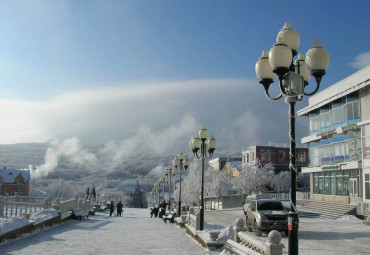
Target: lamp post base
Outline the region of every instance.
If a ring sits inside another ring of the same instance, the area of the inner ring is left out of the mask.
[[[182,210],[181,205],[181,201],[178,201],[178,217],[181,217],[181,208]]]

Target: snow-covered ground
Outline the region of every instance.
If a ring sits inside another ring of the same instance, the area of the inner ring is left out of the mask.
[[[27,219],[23,217],[8,217],[4,216],[0,217],[0,234],[2,234],[19,228],[28,224],[33,223],[37,224],[47,220],[54,217],[58,215],[57,211],[56,211],[52,209],[45,209],[47,210],[42,210],[34,213],[31,215],[29,219]]]
[[[149,209],[140,209],[126,208],[121,218],[115,217],[109,217],[109,213],[99,213],[84,220],[80,221],[70,221],[61,225],[12,242],[4,245],[0,245],[0,254],[12,255],[19,254],[25,254],[29,255],[36,254],[120,254],[130,255],[151,254],[191,254],[193,255],[209,253],[184,232],[185,230],[179,228],[173,224],[165,223],[160,219],[150,218]]]
[[[363,224],[363,221],[353,216],[346,215],[341,218],[334,220],[311,218],[300,218],[299,233],[299,254],[304,255],[332,255],[365,254],[370,254],[370,226]],[[234,222],[237,217],[244,217],[242,210],[225,210],[221,211],[206,211],[205,218],[206,221],[211,224],[234,225]],[[287,247],[288,238],[283,235],[282,242]],[[267,240],[265,235],[260,239]],[[287,249],[285,248],[284,252],[287,253]],[[254,236],[254,232],[249,234]]]
[[[35,222],[33,223],[37,224],[52,218],[56,216],[58,216],[58,212],[56,210],[50,209],[45,209],[32,214],[29,219],[31,223],[32,222]]]
[[[0,234],[3,234],[10,231],[27,225],[31,223],[25,218],[16,218],[0,217]]]
[[[106,213],[100,213],[82,221],[70,221],[66,223],[12,242],[0,245],[0,254],[110,254],[162,254],[211,254],[207,251],[186,234],[185,230],[169,223],[165,224],[161,219],[150,218],[148,209],[129,209],[124,210],[124,218],[111,217]],[[370,226],[364,225],[362,221],[352,216],[345,216],[336,220],[300,218],[299,249],[301,255],[327,255],[370,254]],[[224,226],[234,225],[236,218],[243,217],[243,211],[239,210],[229,210],[206,212],[205,218],[206,222],[206,228],[220,229]],[[283,235],[282,242],[287,248],[287,238]],[[228,236],[227,227],[223,236]],[[267,240],[267,236],[262,236],[262,240]],[[286,247],[283,252],[287,254]],[[219,252],[212,252],[213,255]],[[253,232],[249,234],[254,236]]]

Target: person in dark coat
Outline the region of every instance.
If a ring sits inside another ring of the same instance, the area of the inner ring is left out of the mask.
[[[123,205],[121,201],[119,201],[119,203],[117,205],[117,217],[120,216],[118,217],[122,217]]]
[[[159,207],[158,206],[154,206],[153,213],[156,219],[158,217]]]
[[[110,215],[111,217],[114,212],[114,203],[115,202],[111,201],[110,208]]]
[[[154,204],[150,209],[150,213],[151,217],[152,218],[154,214],[154,210],[155,206]]]
[[[168,205],[164,199],[161,204],[159,206],[159,218],[163,218],[161,217],[165,214],[166,210],[166,206]]]
[[[93,200],[95,203],[96,199],[96,191],[94,186],[93,186],[91,194],[92,195],[94,200]]]

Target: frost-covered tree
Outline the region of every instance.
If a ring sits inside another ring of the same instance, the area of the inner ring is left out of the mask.
[[[182,183],[182,199],[183,205],[187,205],[189,206],[200,201],[201,193],[201,172],[202,170],[201,161],[197,159],[194,159],[190,166],[187,174],[183,175],[184,179]],[[204,196],[219,196],[223,190],[231,186],[230,182],[231,178],[226,173],[216,172],[212,167],[208,166],[205,170],[204,183]],[[178,184],[174,194],[175,199],[178,200],[179,194],[179,186]]]
[[[183,205],[191,206],[194,203],[198,203],[200,198],[201,190],[201,161],[196,159],[195,158],[189,166],[188,171],[188,172],[182,184],[182,199]],[[179,195],[175,196],[177,198],[178,196]]]
[[[76,185],[74,182],[60,178],[56,179],[54,179],[50,182],[48,184],[45,188],[45,190],[51,197],[52,198],[72,198],[78,195],[84,194],[86,189],[86,185]]]
[[[230,184],[232,177],[228,176],[226,172],[220,172],[216,171],[211,167],[209,167],[206,172],[205,183],[205,194],[208,196],[219,196],[221,195],[223,190],[227,189],[230,185]]]
[[[273,176],[272,177],[270,185],[276,192],[280,193],[285,192],[289,192],[291,183],[290,184],[291,179],[291,175],[289,171],[283,171]]]
[[[132,203],[132,198],[123,190],[118,190],[107,188],[102,192],[102,196],[108,196],[112,197],[115,203],[121,201],[124,206],[125,207],[126,207]]]
[[[269,163],[263,166],[258,162],[254,165],[245,165],[241,167],[240,175],[233,178],[231,182],[233,185],[233,189],[238,190],[244,194],[249,194],[255,192],[266,191],[270,185],[272,179],[274,175],[274,167],[272,163]]]

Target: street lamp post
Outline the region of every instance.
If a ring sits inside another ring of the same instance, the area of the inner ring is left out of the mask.
[[[213,153],[216,148],[216,139],[211,135],[209,139],[207,141],[208,133],[207,129],[203,126],[198,135],[193,138],[190,143],[190,147],[195,157],[200,158],[201,158],[202,162],[201,186],[201,194],[200,217],[200,230],[204,230],[204,169],[205,159],[210,159],[213,155]],[[198,153],[200,149],[200,154],[198,154]],[[207,154],[208,151],[208,156]]]
[[[162,185],[162,199],[164,199],[165,185],[165,178],[163,177],[161,177],[160,182]]]
[[[169,210],[171,210],[171,179],[173,168],[173,164],[171,163],[165,171],[166,178],[168,175],[169,179],[169,193],[168,191],[169,195]]]
[[[189,165],[189,160],[186,158],[185,158],[183,153],[181,151],[178,155],[178,159],[175,158],[173,162],[174,168],[175,166],[176,170],[179,165],[179,174],[180,172],[179,181],[179,191],[178,208],[178,215],[181,216],[181,193],[182,175],[182,171],[184,167],[186,171]]]
[[[156,181],[153,186],[154,186],[152,191],[151,194],[153,198],[155,205],[157,203],[157,199],[156,190],[157,192],[156,187]]]
[[[159,181],[156,181],[155,185],[156,189],[156,194],[155,192],[156,196],[155,199],[157,206],[159,203],[159,191],[160,193],[159,189],[159,185],[160,187]]]
[[[289,255],[298,255],[298,229],[299,223],[298,214],[296,208],[296,175],[297,171],[295,159],[295,150],[296,146],[295,137],[295,104],[303,99],[303,96],[310,96],[314,94],[318,91],[322,77],[326,74],[326,70],[329,63],[329,55],[326,49],[322,46],[318,40],[314,41],[312,47],[307,51],[306,56],[299,54],[295,64],[293,59],[297,54],[300,42],[298,33],[291,27],[287,22],[278,34],[276,44],[271,48],[269,52],[263,51],[262,55],[257,62],[255,67],[257,76],[259,79],[259,83],[263,85],[266,97],[271,100],[278,100],[284,96],[286,104],[289,104],[289,118],[290,128],[289,132],[290,138],[290,164],[291,182],[290,199],[291,206],[288,215],[288,249]],[[275,74],[278,76],[280,91],[279,95],[275,97],[271,97],[269,93],[269,88],[273,81]],[[312,74],[316,81],[316,87],[312,92],[306,93],[305,89]]]

